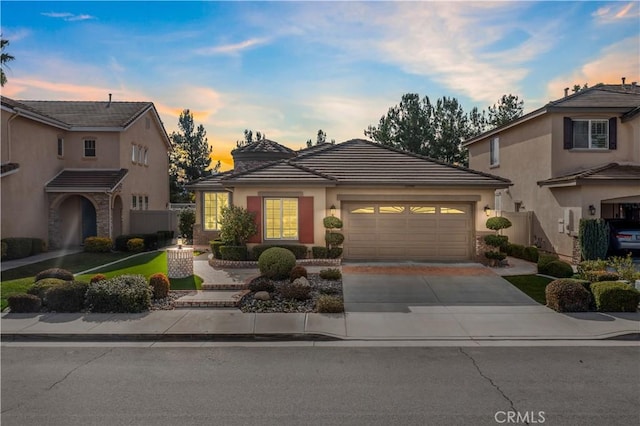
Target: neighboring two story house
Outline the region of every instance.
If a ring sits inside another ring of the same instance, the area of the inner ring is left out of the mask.
[[[1,237],[36,237],[46,240],[50,248],[54,248],[81,244],[89,236],[115,237],[129,232],[129,211],[142,209],[165,210],[169,201],[168,166],[168,151],[172,148],[169,139],[153,103],[147,102],[111,102],[111,94],[107,102],[37,101],[16,100],[1,97]]]
[[[494,207],[497,213],[532,211],[533,217],[530,244],[535,244],[543,249],[574,260],[578,257],[577,246],[578,227],[580,218],[594,218],[640,220],[640,88],[636,83],[619,85],[601,84],[570,95],[566,89],[564,97],[554,101],[505,125],[482,134],[465,142],[465,146],[469,149],[470,168],[498,175],[513,181],[513,187],[496,191]]]

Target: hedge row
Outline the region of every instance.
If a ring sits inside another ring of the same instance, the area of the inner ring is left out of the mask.
[[[238,261],[249,260],[257,260],[263,252],[270,248],[274,247],[285,248],[292,252],[297,259],[307,259],[309,252],[309,247],[299,244],[290,244],[268,245],[264,244],[255,246],[250,251],[244,246],[231,246],[225,245],[221,240],[211,240],[209,243],[214,258],[218,259]],[[341,247],[333,247],[329,248],[322,246],[315,246],[310,249],[313,259],[339,258],[343,251]]]
[[[618,281],[590,282],[586,280],[572,279],[560,279],[550,282],[545,289],[545,294],[547,306],[559,312],[582,312],[594,309],[603,312],[636,312],[640,301],[640,292],[629,284]]]
[[[174,231],[159,231],[155,233],[141,234],[126,234],[116,237],[115,242],[115,250],[120,251],[129,251],[127,244],[130,239],[143,239],[144,250],[155,250],[170,244],[174,236]]]
[[[2,258],[7,260],[18,259],[41,253],[47,250],[46,243],[45,241],[39,238],[15,237],[9,237],[1,239],[2,245]]]

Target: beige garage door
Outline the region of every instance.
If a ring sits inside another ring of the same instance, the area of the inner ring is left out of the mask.
[[[473,235],[472,204],[446,203],[343,203],[342,217],[344,221],[344,258],[348,260],[383,260],[454,261],[470,261]]]

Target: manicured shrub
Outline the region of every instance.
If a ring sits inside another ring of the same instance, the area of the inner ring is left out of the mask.
[[[525,247],[523,245],[508,243],[507,241],[507,243],[503,248],[503,249],[507,255],[518,258],[524,258],[524,251]]]
[[[327,232],[325,235],[325,240],[328,245],[332,247],[335,246],[341,245],[344,241],[344,235],[338,232]]]
[[[258,266],[261,274],[269,278],[276,279],[283,279],[288,277],[291,271],[296,264],[296,260],[294,254],[290,251],[286,249],[278,247],[274,247],[268,249],[261,254],[258,260]]]
[[[278,290],[284,299],[302,300],[306,300],[310,298],[311,288],[310,284],[302,284],[299,280],[290,283],[286,283],[280,286]]]
[[[615,270],[620,277],[622,279],[633,283],[636,279],[640,279],[640,273],[636,270],[636,266],[633,261],[631,253],[628,253],[626,257],[616,256],[610,257],[607,262],[608,266]]]
[[[602,271],[606,270],[607,264],[605,260],[598,259],[596,260],[585,260],[581,262],[577,265],[577,270],[579,275],[581,275],[583,279],[587,279],[586,276],[587,273],[593,271]]]
[[[127,251],[137,253],[135,252],[140,252],[144,250],[144,240],[141,238],[133,238],[127,241]]]
[[[484,253],[484,254],[487,259],[493,260],[500,261],[504,260],[507,256],[506,254],[498,251],[488,251]]]
[[[151,275],[149,279],[149,284],[152,289],[152,297],[155,299],[162,299],[167,297],[169,293],[170,287],[170,281],[166,275],[162,273],[156,273]]]
[[[325,295],[320,295],[316,302],[316,311],[319,313],[340,313],[344,312],[344,303],[342,298],[337,296]]]
[[[108,312],[131,313],[142,312],[149,309],[151,302],[151,295],[152,291],[144,276],[140,275],[123,275],[106,280],[90,283],[86,294],[85,305],[93,312]]]
[[[32,238],[12,237],[10,238],[5,238],[1,240],[7,244],[6,258],[7,260],[18,259],[30,256],[32,254],[33,246]]]
[[[84,242],[84,252],[90,252],[103,253],[110,252],[113,245],[112,239],[105,237],[87,237]]]
[[[525,247],[522,254],[522,258],[525,260],[532,262],[538,262],[539,258],[539,251],[537,247],[533,246],[528,246],[526,247]]]
[[[581,219],[579,225],[579,242],[581,254],[583,259],[588,260],[602,259],[605,258],[609,244],[609,224],[603,219]]]
[[[78,312],[82,311],[84,307],[85,297],[89,284],[84,282],[76,281],[65,281],[63,284],[50,287],[44,292],[43,305],[51,311],[60,312]]]
[[[170,244],[171,244],[174,235],[174,231],[165,230],[161,230],[156,232],[157,235],[158,247],[164,247]]]
[[[159,246],[158,241],[158,234],[156,233],[151,233],[149,234],[143,234],[142,237],[145,251],[146,250],[154,250],[158,249]]]
[[[486,235],[484,238],[485,243],[490,246],[495,247],[502,248],[500,249],[505,248],[508,243],[508,236],[496,235],[491,234],[493,235]]]
[[[1,258],[4,259],[6,258],[8,250],[8,245],[5,241],[1,241],[0,243],[1,247]]]
[[[107,276],[99,273],[100,274],[96,274],[90,279],[90,283],[98,282],[99,281],[106,280],[107,278]]]
[[[248,289],[252,292],[265,291],[270,293],[275,291],[275,286],[271,280],[264,277],[259,277],[249,282]]]
[[[292,268],[292,269],[289,276],[290,282],[292,282],[298,278],[303,277],[308,279],[308,275],[307,270],[304,266],[297,265]]]
[[[334,268],[330,268],[328,269],[324,269],[320,271],[319,275],[322,279],[331,280],[338,280],[342,278],[342,274],[340,270],[341,269]]]
[[[495,231],[499,231],[503,229],[506,229],[512,226],[511,221],[505,217],[492,217],[487,219],[486,224],[487,228]]]
[[[584,274],[584,279],[585,279],[591,282],[616,281],[621,279],[619,273],[603,270],[595,270],[593,271],[589,271]],[[578,275],[582,278],[583,276],[582,274]]]
[[[58,287],[64,285],[67,281],[57,278],[44,278],[35,282],[27,291],[28,294],[34,295],[38,297],[43,300],[45,296],[46,291],[54,287]]]
[[[220,240],[211,240],[209,242],[211,250],[212,253],[214,258],[218,259],[222,259],[222,256],[220,251],[220,247],[224,245],[224,242]]]
[[[558,256],[554,254],[541,253],[539,256],[537,264],[538,268],[538,273],[543,274],[547,274],[547,269],[548,264],[554,261],[559,260]]]
[[[326,229],[340,229],[344,226],[342,220],[334,216],[328,216],[323,219],[323,224]]]
[[[189,240],[193,240],[193,227],[195,223],[195,210],[191,208],[185,208],[180,211],[179,215],[179,226],[180,234]]]
[[[279,244],[275,245],[257,245],[252,248],[252,259],[259,259],[260,255],[265,251],[270,248],[277,247],[284,248],[290,251],[295,255],[296,259],[306,259],[307,255],[308,248],[304,245],[294,244],[288,244],[282,245]]]
[[[312,249],[312,255],[314,259],[324,259],[328,258],[328,250],[326,247],[322,246],[313,246]]]
[[[50,268],[40,272],[35,276],[34,281],[39,281],[45,278],[55,278],[67,281],[72,281],[74,278],[74,274],[67,270],[59,268]]]
[[[219,250],[220,250],[221,257],[223,260],[236,261],[246,261],[248,257],[248,250],[246,246],[228,246],[220,246]]]
[[[342,255],[343,251],[344,250],[340,247],[330,247],[327,253],[328,258],[332,259],[336,259],[340,257]]]
[[[12,313],[28,313],[39,312],[41,308],[42,304],[41,299],[37,296],[30,294],[19,293],[10,295],[7,298],[8,305]]]
[[[548,307],[559,312],[583,312],[588,310],[590,305],[591,295],[581,282],[571,279],[559,279],[551,282],[546,286],[545,291],[546,302]]]
[[[640,302],[640,292],[630,285],[625,283],[608,281],[610,282],[600,282],[591,284],[591,290],[594,297],[597,310],[603,312],[635,312]]]
[[[572,277],[574,273],[573,269],[569,263],[560,260],[556,260],[549,263],[545,268],[546,272],[545,274],[553,277],[560,278],[568,278]]]

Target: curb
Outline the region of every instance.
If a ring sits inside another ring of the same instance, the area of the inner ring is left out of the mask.
[[[58,333],[54,334],[38,333],[31,334],[27,333],[3,333],[0,338],[0,342],[23,342],[27,341],[38,342],[121,342],[142,341],[147,342],[151,341],[168,342],[209,341],[226,341],[249,342],[280,341],[341,341],[342,339],[321,334],[192,334],[188,333],[178,334],[84,334],[74,334]]]

